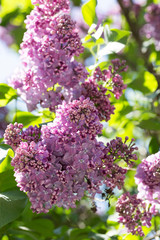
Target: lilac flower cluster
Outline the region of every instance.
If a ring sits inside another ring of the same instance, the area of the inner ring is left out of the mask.
[[[106,175],[106,177],[105,181],[106,185],[112,189],[113,189],[117,186],[120,190],[122,188],[124,183],[125,175],[127,171],[125,168],[120,167],[117,163],[118,159],[119,161],[123,160],[129,167],[133,166],[133,161],[130,160],[137,160],[137,155],[132,153],[136,150],[137,150],[137,147],[133,146],[135,145],[133,142],[134,139],[133,138],[131,142],[128,147],[126,143],[126,142],[128,139],[128,137],[127,136],[124,143],[120,137],[116,137],[116,139],[114,139],[107,143],[104,152],[104,159],[105,167],[103,170]]]
[[[6,128],[8,124],[6,120],[6,116],[8,113],[8,111],[6,107],[1,107],[0,110],[0,138],[2,138]]]
[[[122,76],[118,73],[120,73],[127,70],[126,62],[124,61],[121,62],[119,59],[115,59],[111,61],[113,66],[109,65],[108,70],[101,71],[101,70],[98,66],[95,70],[92,77],[89,77],[88,80],[81,85],[82,89],[81,94],[86,97],[89,97],[94,103],[99,113],[99,116],[100,120],[104,120],[107,121],[110,119],[110,115],[114,113],[114,106],[112,106],[110,100],[108,99],[112,96],[109,94],[107,94],[107,90],[113,93],[116,99],[119,99],[123,92],[122,92],[126,87],[127,86],[123,83]]]
[[[118,221],[126,226],[129,232],[131,232],[133,235],[137,235],[144,236],[143,229],[142,231],[142,226],[150,227],[151,225],[152,214],[155,213],[155,209],[154,207],[147,209],[147,207],[146,203],[139,199],[138,199],[136,194],[132,195],[128,192],[126,193],[125,193],[118,199],[116,207],[116,211],[119,213],[119,217]]]
[[[98,112],[93,102],[88,99],[86,99],[82,96],[79,100],[75,100],[68,104],[65,103],[67,102],[63,102],[63,104],[59,106],[57,112],[56,110],[56,114],[55,125],[61,123],[60,127],[62,128],[64,127],[67,129],[72,129],[72,135],[74,134],[79,135],[84,138],[88,136],[93,139],[96,135],[101,133],[102,128],[102,124],[101,124],[98,116]]]
[[[6,45],[9,46],[13,43],[13,38],[10,34],[10,26],[5,27],[1,26],[0,27],[0,41],[1,39],[4,43],[5,42]]]
[[[4,142],[12,147],[13,150],[17,150],[16,149],[19,145],[21,141],[21,136],[20,132],[21,133],[23,128],[23,124],[13,123],[15,124],[9,124],[6,129],[4,135]]]
[[[160,19],[160,4],[156,4],[152,3],[152,4],[148,6],[147,11],[147,13],[145,15],[146,24],[144,26],[142,31],[143,31],[147,38],[153,38],[155,42],[156,50],[160,50],[160,33],[159,35],[160,29],[160,23],[159,25]]]
[[[16,123],[7,127],[5,135],[5,142],[13,145],[16,141],[15,151],[15,155],[11,163],[14,168],[16,181],[21,190],[27,193],[32,205],[32,209],[38,213],[43,212],[47,212],[53,205],[62,206],[66,208],[75,207],[76,200],[80,200],[87,192],[93,200],[96,193],[102,193],[99,187],[104,184],[113,189],[117,186],[119,189],[123,187],[126,169],[118,166],[117,162],[120,158],[125,160],[125,156],[129,161],[128,157],[136,159],[132,152],[136,149],[129,146],[127,152],[127,146],[120,138],[112,141],[105,146],[102,142],[98,142],[95,137],[97,133],[101,130],[101,125],[98,121],[98,113],[93,103],[88,99],[82,97],[79,101],[75,100],[69,104],[64,103],[57,111],[57,118],[52,122],[42,126],[41,129],[30,127],[26,130],[22,130],[22,125]],[[117,153],[113,149],[123,144],[126,146],[119,149]],[[12,137],[14,134],[14,140]]]
[[[41,104],[42,107],[49,107],[53,112],[56,105],[61,104],[65,96],[63,96],[64,88],[71,89],[79,83],[84,81],[87,76],[87,72],[83,65],[74,60],[72,56],[77,56],[84,51],[83,50],[77,30],[75,26],[75,22],[71,20],[69,13],[69,1],[60,0],[58,1],[33,1],[34,4],[38,4],[27,18],[25,22],[27,30],[24,35],[23,41],[20,52],[22,63],[22,69],[18,70],[12,78],[11,83],[21,96],[26,102],[29,110],[32,110],[36,108],[37,104]]]
[[[138,186],[138,198],[147,200],[148,201],[152,204],[156,203],[160,204],[160,152],[158,152],[158,153],[150,155],[145,159],[143,159],[141,165],[140,163],[137,169],[137,172],[135,176],[135,181]]]
[[[110,103],[111,92],[118,100],[126,86],[123,81],[120,73],[127,70],[126,63],[117,59],[112,60],[112,64],[107,69],[102,71],[99,67],[95,69],[94,74],[85,81],[88,75],[83,65],[74,60],[74,56],[78,56],[83,50],[78,33],[75,26],[75,22],[71,20],[69,13],[69,0],[31,0],[35,7],[25,22],[27,30],[24,36],[20,51],[22,63],[22,69],[12,77],[11,83],[21,96],[26,102],[29,110],[35,109],[39,103],[43,108],[48,108],[56,113],[54,121],[40,127],[31,127],[24,129],[22,124],[15,123],[8,126],[4,135],[4,142],[12,146],[15,152],[15,155],[11,163],[14,168],[16,181],[21,190],[26,192],[31,202],[31,206],[32,210],[38,213],[43,212],[47,212],[55,205],[67,208],[76,206],[76,201],[79,201],[85,194],[89,194],[90,198],[94,199],[95,193],[102,193],[99,187],[103,184],[112,191],[115,187],[122,189],[126,173],[127,169],[118,163],[124,161],[123,165],[130,167],[137,158],[133,152],[137,149],[134,145],[132,140],[128,147],[126,143],[127,137],[123,143],[122,138],[117,138],[109,142],[105,145],[97,140],[96,136],[101,133],[102,127],[101,120],[109,121],[110,115],[114,113],[114,106]]]
[[[22,140],[29,143],[33,141],[36,142],[38,142],[40,137],[40,128],[36,127],[38,126],[32,127],[34,126],[29,126],[24,132],[23,129],[23,124],[15,122],[14,124],[9,124],[6,129],[4,135],[4,140],[5,144],[6,144],[10,145],[15,151],[17,147],[18,147]]]

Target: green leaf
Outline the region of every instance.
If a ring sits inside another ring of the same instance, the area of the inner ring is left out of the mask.
[[[71,231],[69,240],[87,240],[91,239],[96,240],[102,240],[105,238],[100,238],[102,237],[98,236],[99,234],[94,233],[91,229],[90,227],[87,227],[83,229],[76,228]]]
[[[3,162],[7,155],[8,153],[9,155],[9,156],[13,157],[14,155],[14,153],[12,149],[10,148],[12,147],[6,144],[0,144],[0,164]]]
[[[11,87],[6,84],[2,83],[0,85],[0,107],[4,107],[5,106],[12,100],[17,98],[17,94],[15,90]]]
[[[13,221],[20,216],[25,207],[27,202],[27,198],[26,194],[17,189],[15,189],[13,190],[7,191],[0,194],[0,228]]]
[[[142,120],[138,125],[139,127],[143,129],[152,130],[156,131],[159,130],[160,132],[160,120],[157,118],[152,118],[154,119]]]
[[[101,45],[105,43],[103,38],[99,38],[97,41],[95,38],[96,41],[93,40],[93,38],[92,36],[92,40],[87,42],[83,43],[83,45],[85,48],[92,49],[92,48],[98,46],[96,45]]]
[[[88,238],[88,236],[91,231],[92,230],[87,228],[83,229],[79,229],[77,228],[76,230],[76,228],[72,230],[70,236],[70,240],[76,240],[74,239],[78,240],[82,240],[86,238]]]
[[[145,78],[144,85],[144,86],[148,88],[151,92],[153,92],[157,89],[158,85],[157,81],[154,75],[149,72],[146,71],[144,74],[144,80]]]
[[[97,40],[101,37],[104,30],[104,27],[101,25],[100,25],[96,32],[93,34],[92,33],[92,37],[93,37]]]
[[[31,125],[37,125],[43,122],[42,121],[42,120],[40,116],[36,116],[29,112],[17,112],[14,116],[13,120],[13,124],[15,122],[22,123],[24,127],[29,127]]]
[[[80,6],[81,2],[81,0],[72,0],[75,6]]]
[[[108,39],[109,42],[119,42],[123,44],[126,44],[129,37],[131,33],[131,32],[123,30],[115,29],[110,29],[110,33]]]
[[[125,237],[125,240],[140,240],[140,237],[135,235],[132,235],[131,233],[129,234]]]
[[[37,233],[39,233],[39,234],[44,236],[45,237],[52,237],[53,233],[53,230],[54,226],[52,221],[48,219],[34,219],[32,220],[28,223],[25,224],[25,226],[33,230]]]
[[[93,34],[91,33],[96,32],[96,29],[97,25],[93,23],[90,27],[88,31],[88,34]]]
[[[117,53],[121,51],[125,46],[125,45],[119,42],[110,42],[106,45],[108,46],[106,46],[100,50],[98,54],[98,58],[100,59],[104,56],[109,55],[107,54]]]
[[[14,177],[14,173],[13,169],[5,171],[1,173],[0,174],[0,192],[6,191],[15,187],[16,187],[17,184]]]
[[[6,157],[0,165],[0,173],[5,171],[13,169],[13,167],[11,165],[11,158],[7,153],[7,156]]]
[[[82,7],[82,14],[85,22],[90,26],[94,23],[98,23],[97,22],[96,10],[95,9],[97,4],[97,0],[89,0],[89,1],[85,3]]]
[[[157,137],[154,137],[154,135],[151,139],[150,143],[149,144],[149,150],[150,154],[154,154],[158,152],[160,147],[159,144]]]
[[[7,13],[2,19],[1,25],[5,27],[8,23],[9,24],[10,21],[16,17],[17,17],[18,14],[20,14],[20,9],[17,7],[14,11]]]

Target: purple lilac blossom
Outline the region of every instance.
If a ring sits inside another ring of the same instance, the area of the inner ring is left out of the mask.
[[[56,125],[60,123],[61,124],[61,128],[64,127],[67,129],[72,129],[72,134],[80,135],[83,138],[88,136],[93,139],[96,135],[101,133],[102,128],[102,124],[101,124],[98,116],[98,112],[92,101],[91,102],[89,98],[85,99],[82,95],[79,100],[75,100],[71,102],[68,104],[65,103],[67,102],[63,102],[63,104],[59,106],[56,112],[56,118],[54,122],[55,126]]]
[[[111,105],[110,98],[111,96],[109,92],[113,93],[116,99],[119,99],[122,94],[124,89],[126,89],[126,85],[124,83],[120,74],[122,72],[127,71],[126,61],[120,61],[119,59],[115,59],[111,61],[113,66],[109,65],[108,70],[105,70],[101,71],[100,67],[97,67],[94,72],[92,76],[88,78],[88,80],[81,84],[81,95],[85,96],[87,98],[89,97],[91,101],[93,101],[98,111],[100,120],[104,120],[107,121],[110,119],[110,115],[114,113],[114,109],[115,109],[113,105]]]
[[[31,202],[31,208],[38,213],[43,212],[48,212],[53,205],[62,206],[66,208],[76,207],[76,201],[79,201],[87,192],[93,200],[96,193],[102,193],[100,186],[104,184],[113,189],[117,186],[120,190],[123,186],[126,169],[118,166],[117,161],[124,159],[130,165],[130,161],[128,158],[136,159],[132,152],[136,149],[129,144],[127,151],[127,145],[119,138],[113,140],[105,146],[102,142],[98,142],[95,137],[94,122],[96,127],[98,118],[96,109],[93,103],[88,99],[81,98],[80,100],[73,101],[71,105],[63,104],[61,112],[58,108],[57,118],[55,121],[42,126],[41,128],[34,127],[30,127],[26,130],[22,130],[22,125],[16,123],[13,125],[9,125],[4,137],[6,144],[9,138],[11,146],[13,141],[12,135],[17,143],[14,149],[15,155],[11,163],[14,168],[16,181],[21,190],[26,192]],[[85,118],[91,122],[87,122],[93,131],[85,131]],[[78,125],[84,134],[80,134]],[[114,151],[115,147],[119,148],[118,152]],[[86,106],[90,112],[84,111]]]
[[[159,21],[160,23],[160,4],[155,4],[153,3],[147,7],[147,12],[144,17],[146,22],[146,23],[142,29],[142,31],[146,36],[148,39],[153,38],[155,43],[156,50],[160,50],[160,26]]]
[[[6,120],[6,116],[8,113],[8,111],[6,107],[0,107],[0,138],[2,138],[5,131],[5,129],[6,129],[8,124]]]
[[[23,124],[15,122],[14,124],[9,124],[6,129],[4,135],[4,140],[5,144],[11,145],[10,146],[14,149],[12,150],[16,150],[16,149],[23,140],[23,142],[27,142],[29,143],[33,141],[37,143],[39,141],[40,135],[40,128],[36,127],[38,126],[32,127],[34,126],[29,126],[27,129],[23,130]]]
[[[0,27],[0,40],[4,41],[8,47],[9,46],[13,43],[13,38],[10,34],[9,27],[8,28],[1,26]]]
[[[74,22],[69,15],[69,1],[33,1],[34,4],[37,4],[25,21],[27,30],[24,35],[23,42],[21,46],[20,52],[22,64],[22,68],[17,71],[10,81],[12,86],[17,89],[19,95],[25,100],[30,111],[36,108],[37,104],[41,104],[42,107],[49,107],[53,112],[58,104],[61,104],[64,98],[63,93],[64,89],[71,89],[80,82],[83,82],[87,76],[87,72],[82,64],[75,61],[73,57],[78,55],[84,51]],[[57,90],[56,83],[59,86]]]
[[[104,183],[113,190],[116,186],[120,189],[122,188],[124,183],[125,177],[125,175],[127,171],[125,168],[120,167],[117,163],[117,161],[121,161],[122,160],[130,167],[132,167],[134,163],[133,160],[137,160],[137,155],[132,153],[136,150],[137,150],[137,147],[135,147],[133,141],[135,139],[132,139],[129,145],[129,146],[125,143],[128,139],[128,137],[126,137],[124,143],[120,137],[116,137],[116,139],[114,139],[107,143],[105,148],[104,151],[104,164],[103,173],[105,177]]]
[[[126,172],[125,168],[119,166],[118,162],[124,160],[129,167],[133,165],[131,160],[137,160],[136,155],[132,152],[137,149],[135,148],[132,140],[128,147],[125,142],[129,139],[127,137],[123,143],[121,138],[114,139],[105,146],[102,142],[97,142],[96,135],[101,133],[102,127],[100,120],[109,120],[114,111],[114,107],[110,102],[110,91],[118,100],[126,86],[123,82],[122,77],[120,73],[127,70],[125,62],[118,59],[112,60],[112,65],[106,70],[102,71],[98,67],[94,72],[93,76],[84,82],[88,74],[83,65],[75,61],[73,57],[79,55],[83,50],[78,33],[75,27],[75,22],[70,19],[69,12],[69,1],[63,0],[32,0],[35,7],[25,22],[27,29],[20,49],[22,64],[22,69],[14,75],[11,82],[21,96],[26,102],[29,110],[34,110],[39,103],[43,107],[47,107],[54,112],[57,105],[55,121],[39,128],[31,126],[25,130],[22,129],[24,125],[15,123],[8,126],[4,135],[5,143],[10,144],[15,149],[15,155],[11,163],[14,168],[16,181],[21,190],[26,192],[31,202],[31,208],[38,213],[43,212],[48,212],[53,205],[62,206],[66,208],[72,207],[76,207],[76,201],[80,201],[84,194],[89,194],[92,199],[96,193],[102,193],[99,187],[104,183],[112,190],[117,186],[120,190],[123,186]]]
[[[129,192],[125,193],[118,199],[116,206],[116,210],[119,214],[119,218],[118,221],[126,226],[128,230],[129,233],[130,231],[133,235],[137,235],[144,236],[143,229],[142,231],[142,226],[150,227],[151,225],[152,214],[155,213],[155,209],[156,208],[152,207],[149,209],[147,209],[147,206],[145,202],[144,202],[140,199],[138,199],[136,194],[132,195],[131,196]]]
[[[136,175],[135,176],[135,181],[138,186],[138,198],[149,201],[151,203],[156,203],[160,204],[160,152],[155,153],[157,154],[153,154],[142,160],[142,163],[138,166]]]
[[[10,146],[14,149],[12,150],[16,150],[16,149],[19,145],[21,141],[21,137],[20,133],[21,133],[23,128],[23,124],[19,123],[19,125],[17,122],[13,124],[9,124],[6,129],[4,135],[4,140],[5,144],[11,145]]]

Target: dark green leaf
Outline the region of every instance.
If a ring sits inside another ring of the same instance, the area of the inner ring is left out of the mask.
[[[99,237],[98,234],[94,233],[91,229],[92,228],[86,227],[88,228],[80,229],[76,228],[71,231],[69,240],[85,240],[83,239],[87,240],[91,239],[98,240],[103,240],[103,238]]]
[[[82,14],[85,22],[90,26],[94,23],[97,23],[97,19],[96,12],[95,7],[96,9],[97,1],[95,0],[89,0],[89,1],[85,3],[82,7]]]
[[[17,184],[14,177],[14,172],[11,168],[11,170],[3,171],[5,172],[0,173],[0,192],[6,191],[15,187],[16,187]]]
[[[157,137],[154,137],[154,135],[151,139],[150,143],[149,144],[149,150],[150,154],[154,154],[158,152],[160,147]]]
[[[139,127],[144,129],[157,131],[158,129],[160,132],[160,120],[155,118],[151,119],[145,120],[143,120],[139,123],[141,124],[138,124]]]
[[[72,0],[75,6],[80,6],[81,2],[81,0]]]
[[[31,229],[37,233],[38,233],[46,237],[52,237],[53,233],[53,230],[54,226],[51,220],[47,219],[33,219],[33,220],[26,224],[24,225],[27,227]]]
[[[71,231],[70,238],[68,239],[72,240],[76,240],[74,239],[78,240],[82,240],[86,238],[88,238],[89,234],[91,231],[92,230],[88,228],[82,229],[80,229],[76,228],[78,229],[74,229]]]
[[[27,197],[26,194],[17,189],[15,189],[13,190],[7,191],[0,194],[0,228],[18,218],[24,209],[26,205],[27,201]]]
[[[12,100],[17,98],[17,94],[15,90],[11,87],[6,84],[2,83],[0,85],[0,107],[4,107],[5,106]]]

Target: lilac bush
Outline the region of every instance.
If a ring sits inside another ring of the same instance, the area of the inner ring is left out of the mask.
[[[127,145],[128,137],[123,141],[119,136],[105,143],[99,141],[98,136],[102,134],[103,125],[101,121],[109,121],[116,108],[112,102],[120,98],[126,88],[121,73],[127,71],[126,61],[117,59],[113,59],[108,67],[104,70],[96,66],[91,73],[87,72],[84,65],[75,60],[74,56],[78,56],[84,51],[75,23],[70,16],[69,0],[33,0],[34,8],[25,21],[27,30],[24,36],[20,51],[22,66],[13,76],[9,83],[17,90],[19,95],[26,103],[29,111],[36,109],[39,105],[43,108],[47,108],[55,113],[54,121],[37,126],[31,126],[25,129],[22,124],[15,123],[7,126],[4,136],[4,142],[12,147],[15,152],[11,164],[14,168],[14,174],[18,187],[28,195],[32,210],[37,213],[48,212],[54,205],[66,208],[76,208],[76,202],[87,196],[94,201],[95,193],[105,194],[100,186],[105,185],[111,193],[115,188],[123,189],[127,170],[132,168],[137,157],[135,153],[136,147],[133,138]],[[126,192],[118,199],[116,210],[119,214],[119,222],[123,222],[132,234],[143,236],[142,225],[149,227],[152,215],[157,213],[154,204],[159,202],[159,165],[160,155],[158,153],[143,160],[137,171],[136,178],[139,194],[131,195]],[[150,204],[148,208],[146,203]]]

